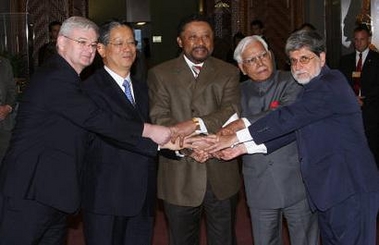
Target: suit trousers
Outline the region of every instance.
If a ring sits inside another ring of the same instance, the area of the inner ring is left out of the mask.
[[[66,245],[67,227],[67,214],[56,209],[42,204],[36,201],[5,197],[3,197],[3,211],[2,218],[0,221],[0,245]]]
[[[202,218],[202,214],[204,214],[207,234],[207,245],[236,245],[235,228],[236,209],[238,201],[238,193],[227,199],[223,200],[219,200],[216,198],[208,184],[207,190],[202,204],[197,207],[182,206],[174,205],[164,201],[164,208],[166,216],[168,220],[168,224],[170,241],[169,245],[199,245],[200,231]]]
[[[250,207],[250,214],[251,218],[254,242],[255,245],[279,245],[283,244],[282,237],[282,232],[283,216],[286,220],[290,237],[291,245],[317,245],[319,240],[319,234],[317,214],[311,212],[307,199],[306,198],[287,207],[272,209],[262,209]]]
[[[6,130],[0,129],[0,165],[1,167],[1,163],[2,159],[4,156],[8,147],[9,142],[11,137],[11,132],[10,130]]]
[[[379,210],[379,192],[370,192],[368,193],[358,193],[351,196],[345,200],[329,209],[323,212],[319,210],[319,224],[320,226],[322,245],[376,245],[376,233],[377,217]]]
[[[153,231],[153,217],[145,214],[147,212],[140,212],[138,215],[129,217],[123,216],[102,215],[83,211],[84,225],[84,232],[86,243],[86,245],[146,245],[151,244]]]

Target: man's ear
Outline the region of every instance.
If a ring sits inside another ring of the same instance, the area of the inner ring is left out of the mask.
[[[177,43],[180,48],[183,48],[182,41],[180,37],[177,37]]]
[[[325,52],[321,52],[320,55],[321,65],[324,66],[326,62],[326,53]]]
[[[100,43],[97,45],[97,51],[102,58],[104,58],[106,54],[105,45]]]
[[[242,63],[238,63],[238,66],[242,73],[245,75],[247,74],[245,71],[244,67]]]

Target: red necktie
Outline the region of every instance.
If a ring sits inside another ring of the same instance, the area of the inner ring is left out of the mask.
[[[362,53],[359,53],[359,58],[356,68],[356,72],[360,73],[359,74],[359,77],[357,77],[354,79],[354,83],[353,88],[357,96],[358,95],[360,94],[361,87],[360,78],[361,74],[360,74],[362,70]]]

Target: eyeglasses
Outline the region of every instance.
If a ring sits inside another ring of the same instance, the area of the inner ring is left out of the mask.
[[[118,49],[122,48],[126,46],[127,47],[136,47],[138,43],[136,42],[138,41],[128,41],[124,42],[120,41],[115,41],[117,42],[108,42],[108,44],[110,44],[114,46],[114,47]]]
[[[63,37],[64,37],[79,44],[80,47],[84,49],[84,48],[88,47],[92,49],[93,50],[95,50],[97,48],[97,44],[99,43],[95,42],[90,42],[92,43],[85,41],[87,40],[80,40],[71,38],[67,36],[63,35]]]
[[[256,56],[249,59],[243,60],[242,62],[247,65],[259,64],[258,63],[258,61],[266,60],[269,56],[269,53],[266,51],[262,53],[261,54]]]
[[[299,62],[303,65],[305,65],[309,63],[312,59],[316,57],[317,56],[310,57],[306,56],[302,56],[298,59],[292,58],[290,58],[288,62],[289,62],[289,64],[293,66],[297,64],[297,62]]]

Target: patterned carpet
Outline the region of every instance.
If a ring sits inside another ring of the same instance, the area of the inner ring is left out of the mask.
[[[252,245],[251,225],[248,211],[243,193],[241,191],[240,200],[237,209],[236,233],[238,245]],[[168,241],[167,228],[165,218],[160,204],[158,207],[155,222],[154,230],[153,245],[168,245]],[[68,245],[85,245],[83,238],[82,228],[82,224],[80,216],[76,216],[71,218],[69,234],[68,239]],[[206,245],[205,229],[203,227],[201,237],[201,245]],[[288,238],[286,231],[284,233],[284,245],[289,245]]]
[[[237,209],[236,233],[238,245],[254,245],[252,240],[251,227],[248,209],[246,205],[245,198],[243,191],[241,191],[239,203]],[[153,243],[152,245],[168,245],[168,241],[167,228],[165,218],[160,204],[158,207],[155,221]],[[81,216],[76,216],[71,218],[68,240],[67,245],[85,245],[83,238]],[[284,245],[290,245],[286,228],[285,228],[283,233],[283,237]],[[201,237],[201,245],[206,245],[205,229],[203,227]],[[377,238],[377,245],[379,245],[379,217],[378,215]]]

